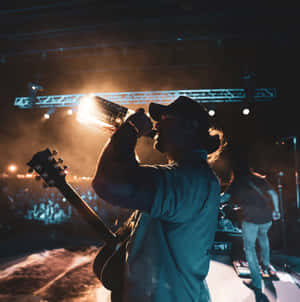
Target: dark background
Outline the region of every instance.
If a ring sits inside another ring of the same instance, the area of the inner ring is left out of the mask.
[[[271,6],[256,2],[235,4],[195,1],[154,0],[150,1],[27,1],[1,1],[0,20],[0,78],[1,82],[0,171],[5,172],[9,163],[18,163],[20,173],[26,172],[26,163],[34,153],[45,147],[56,148],[70,167],[71,173],[89,176],[93,174],[98,155],[108,135],[79,125],[73,117],[66,116],[65,109],[58,109],[50,120],[42,122],[42,115],[47,109],[20,109],[13,106],[15,97],[28,95],[28,82],[37,82],[45,88],[40,95],[75,94],[79,93],[221,88],[243,88],[244,83],[241,77],[246,72],[254,72],[256,76],[256,87],[277,88],[277,98],[270,102],[256,103],[253,113],[247,117],[241,117],[239,104],[225,103],[217,104],[216,125],[223,130],[230,145],[243,145],[249,152],[251,165],[260,172],[266,174],[276,186],[278,171],[284,171],[284,192],[287,199],[295,201],[294,162],[293,144],[289,141],[284,145],[276,144],[279,138],[294,135],[299,137],[298,109],[298,94],[299,19],[296,8],[284,4]],[[154,162],[164,160],[157,151],[151,151],[151,141],[143,138],[138,146],[143,161]],[[230,168],[225,150],[222,157],[214,166],[223,183],[228,181]]]

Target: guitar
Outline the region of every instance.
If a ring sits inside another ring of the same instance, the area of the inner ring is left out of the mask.
[[[100,236],[100,239],[104,241],[104,245],[94,260],[93,268],[94,272],[105,288],[112,291],[112,294],[117,293],[121,294],[123,290],[123,283],[122,283],[125,259],[126,245],[127,241],[129,238],[130,230],[125,228],[115,233],[110,230],[95,211],[85,202],[66,180],[66,165],[62,169],[61,165],[63,161],[62,159],[55,160],[56,151],[51,152],[48,148],[42,151],[37,152],[27,164],[30,168],[29,173],[37,172],[36,179],[42,178],[45,182],[47,186],[56,187],[71,204],[76,208],[78,212],[97,232]],[[121,301],[121,297],[115,300],[117,301]]]

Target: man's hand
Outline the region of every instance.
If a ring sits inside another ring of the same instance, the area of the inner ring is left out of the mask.
[[[279,211],[273,211],[272,216],[273,220],[275,221],[280,219],[281,215]]]
[[[220,194],[220,202],[222,203],[226,202],[230,199],[231,195],[228,193],[224,193],[224,192]]]
[[[140,108],[133,114],[129,116],[125,122],[129,123],[131,126],[135,128],[138,137],[145,136],[150,133],[153,127],[153,125],[150,119],[145,113],[144,109],[142,108]]]

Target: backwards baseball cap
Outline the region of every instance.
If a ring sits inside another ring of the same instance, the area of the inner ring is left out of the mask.
[[[174,115],[178,115],[189,120],[195,120],[199,121],[201,126],[208,129],[210,126],[209,116],[207,111],[205,107],[201,104],[190,98],[185,96],[179,96],[175,101],[168,105],[163,105],[156,103],[150,103],[149,108],[149,113],[153,120],[159,121],[162,115],[168,115],[166,114]]]

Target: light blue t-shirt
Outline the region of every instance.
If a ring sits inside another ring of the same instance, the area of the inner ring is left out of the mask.
[[[196,302],[205,301],[204,295],[206,290],[204,281],[209,269],[209,253],[215,236],[220,198],[220,185],[217,177],[206,162],[206,153],[202,151],[195,151],[186,155],[184,159],[175,164],[155,167],[159,170],[157,178],[156,192],[150,213],[142,213],[128,245],[127,269],[125,275],[125,292],[124,302]]]

